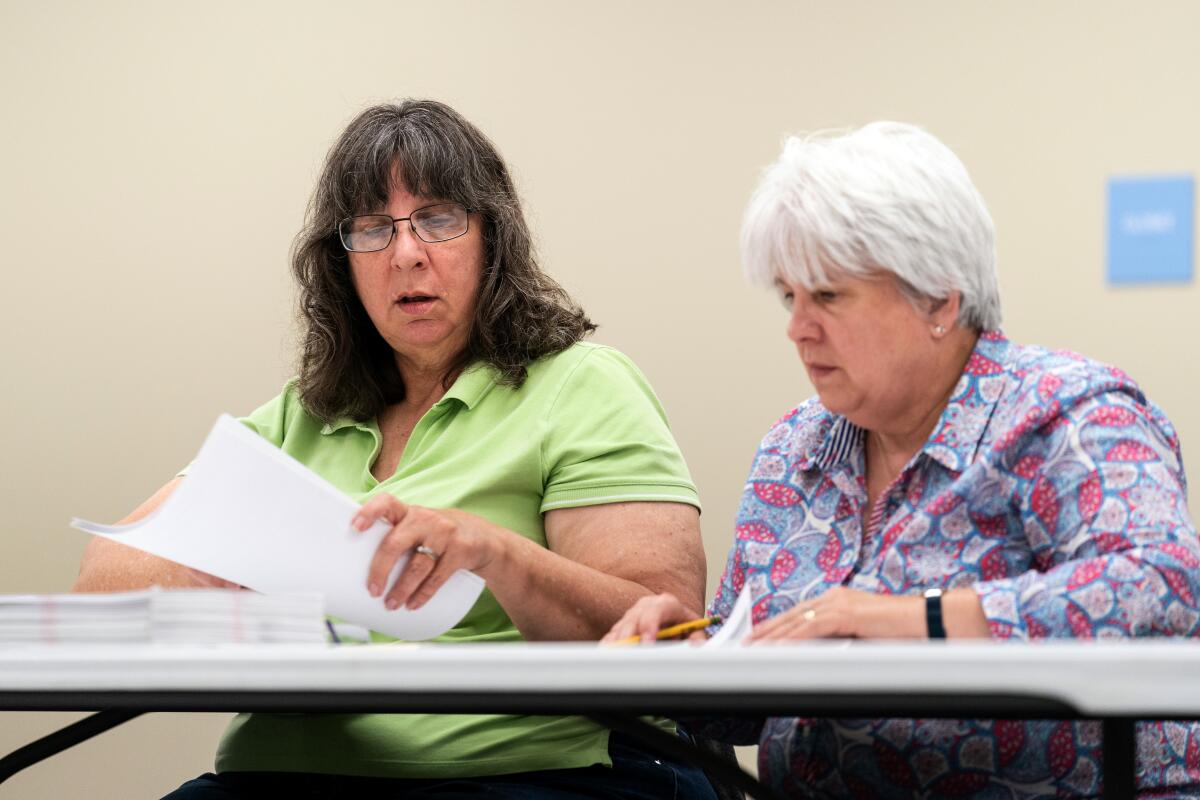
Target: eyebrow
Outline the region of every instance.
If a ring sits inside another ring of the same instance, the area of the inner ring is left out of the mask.
[[[426,208],[437,205],[457,203],[457,201],[451,200],[431,200],[427,198],[420,198],[420,202],[410,213]],[[360,214],[364,216],[373,215],[390,216],[383,207],[379,207],[378,210],[365,211]],[[377,206],[373,205],[369,207],[376,210]],[[381,206],[387,206],[385,201]]]

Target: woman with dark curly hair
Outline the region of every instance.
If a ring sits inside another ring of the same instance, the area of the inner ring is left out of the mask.
[[[696,492],[654,392],[634,365],[616,350],[580,341],[596,327],[536,262],[523,214],[505,164],[487,138],[451,108],[428,100],[370,107],[353,121],[330,151],[292,258],[305,331],[298,375],[278,396],[243,419],[245,424],[363,504],[352,524],[363,531],[382,518],[392,525],[371,562],[367,589],[389,608],[419,608],[459,568],[485,578],[488,588],[468,615],[442,638],[448,642],[598,639],[637,598],[667,591],[700,606],[705,574]],[[216,773],[188,783],[170,797],[257,797],[267,792],[314,796],[487,795],[491,797],[711,797],[701,773],[644,753],[579,717],[244,714],[233,722],[219,748]],[[88,591],[219,584],[217,579],[99,538],[90,543],[75,589]],[[126,519],[148,515],[184,477],[173,480]],[[386,582],[400,556],[414,554],[392,585]]]

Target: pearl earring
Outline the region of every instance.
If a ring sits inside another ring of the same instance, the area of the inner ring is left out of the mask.
[[[935,325],[933,329],[934,334],[938,336],[944,335],[946,332],[946,328],[941,325]]]

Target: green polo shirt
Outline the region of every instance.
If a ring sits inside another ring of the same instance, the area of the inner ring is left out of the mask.
[[[493,370],[481,364],[467,370],[416,424],[395,473],[380,483],[369,471],[383,443],[376,421],[341,420],[326,426],[305,412],[292,385],[242,421],[360,503],[382,490],[412,504],[469,511],[546,546],[542,514],[553,509],[632,501],[678,502],[698,506],[697,494],[661,406],[643,375],[626,356],[606,346],[582,343],[533,363],[520,389],[497,384]],[[217,771],[296,771],[417,778],[489,775],[610,763],[606,731],[581,718],[496,715],[320,715],[255,713],[238,715],[224,735],[216,758]],[[523,637],[487,589],[465,618],[437,641],[448,642],[517,642]]]

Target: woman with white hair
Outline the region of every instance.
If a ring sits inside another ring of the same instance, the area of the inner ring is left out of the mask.
[[[753,594],[754,641],[827,638],[1072,638],[1200,635],[1200,542],[1188,514],[1179,440],[1170,422],[1125,373],[1075,354],[1010,343],[1001,332],[991,217],[960,160],[932,135],[909,125],[879,122],[845,135],[792,138],[763,179],[746,212],[741,240],[748,277],[777,291],[789,315],[787,331],[818,394],[789,412],[766,434],[755,457],[738,513],[736,537],[710,613],[726,615],[744,586]],[[788,794],[842,797],[971,796],[989,798],[1098,795],[1102,741],[1099,722],[1050,721],[772,718],[748,725],[710,726],[706,733],[759,745],[760,776]],[[1148,722],[1138,725],[1138,784],[1159,797],[1200,792],[1200,722]],[[640,599],[608,635],[650,638],[659,627],[699,616],[698,610],[668,594]]]

